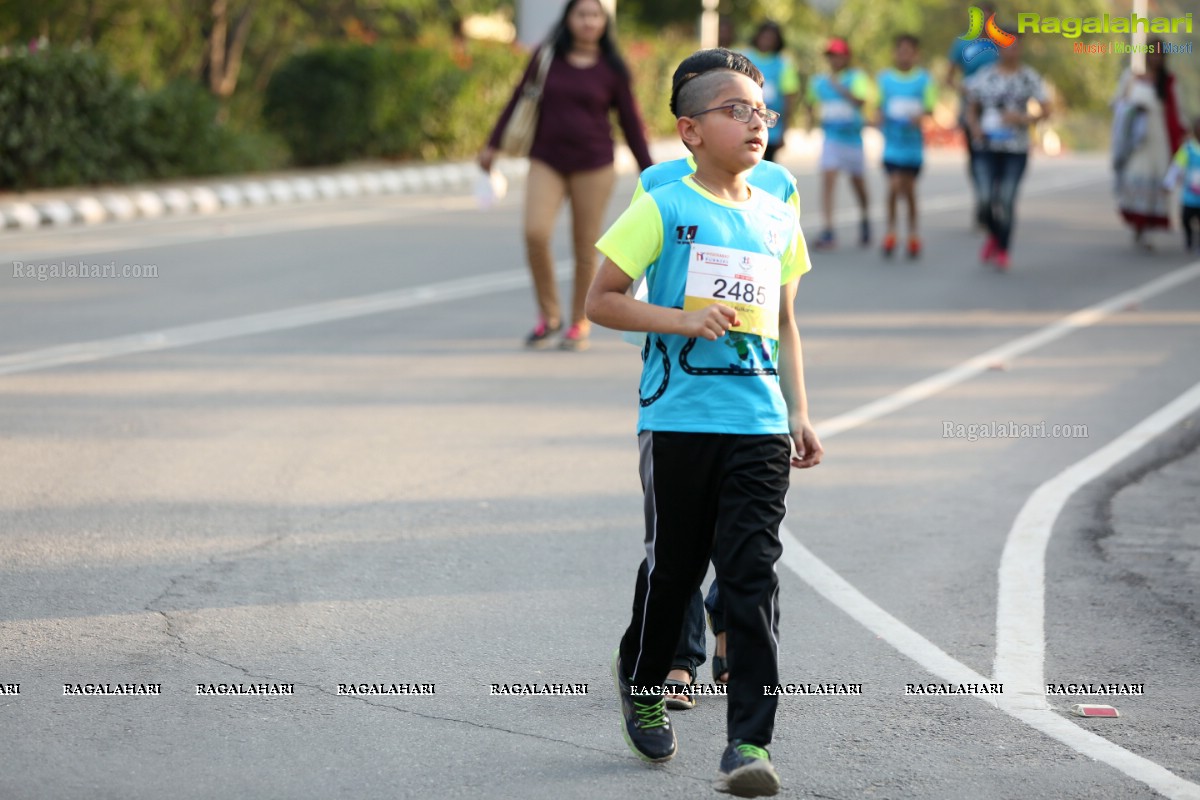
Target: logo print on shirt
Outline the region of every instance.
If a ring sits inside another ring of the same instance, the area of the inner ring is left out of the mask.
[[[676,226],[677,244],[690,244],[694,242],[698,229],[697,225],[685,226]]]

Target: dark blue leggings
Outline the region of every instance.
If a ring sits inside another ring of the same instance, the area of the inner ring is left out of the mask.
[[[982,150],[976,153],[974,161],[974,176],[977,195],[982,206],[983,222],[1001,250],[1008,251],[1015,223],[1015,200],[1020,182],[1026,167],[1028,156],[1025,152],[1016,153]]]

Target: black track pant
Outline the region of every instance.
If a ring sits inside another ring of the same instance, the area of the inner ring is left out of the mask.
[[[633,687],[659,687],[670,669],[687,604],[701,583],[711,557],[724,607],[731,680],[728,691],[728,737],[766,747],[772,738],[777,701],[763,689],[778,684],[778,579],[774,567],[782,551],[778,533],[785,511],[785,498],[789,483],[790,439],[785,435],[740,435],[643,431],[639,436],[641,477],[645,496],[646,557],[638,570],[631,621],[619,647],[622,666]]]
[[[1185,248],[1190,251],[1196,247],[1200,246],[1200,230],[1196,231],[1197,237],[1194,245],[1193,232],[1194,228],[1200,229],[1200,207],[1183,205],[1181,208],[1181,220],[1185,238]]]

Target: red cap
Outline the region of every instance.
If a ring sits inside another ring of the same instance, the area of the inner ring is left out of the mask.
[[[844,55],[850,55],[850,48],[846,40],[839,38],[833,38],[828,43],[824,51],[825,54]]]

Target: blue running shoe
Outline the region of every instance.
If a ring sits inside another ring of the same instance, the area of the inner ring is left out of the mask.
[[[770,761],[769,753],[763,748],[736,740],[728,745],[722,757],[719,770],[713,786],[718,791],[746,798],[777,795],[781,785],[780,780]]]
[[[624,737],[629,747],[639,758],[652,763],[664,762],[675,756],[677,749],[677,741],[666,712],[665,699],[662,695],[652,698],[633,697],[629,683],[624,677],[617,650],[612,659],[612,672],[620,702],[624,724],[623,729]]]

